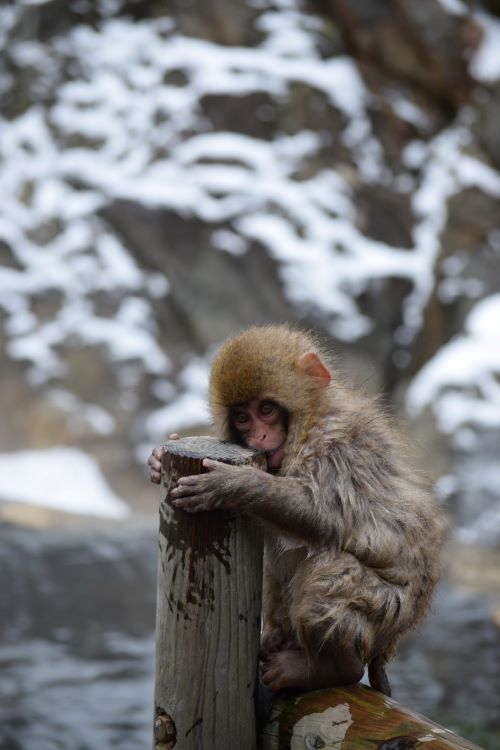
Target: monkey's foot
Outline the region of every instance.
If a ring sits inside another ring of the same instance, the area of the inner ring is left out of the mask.
[[[275,692],[288,688],[309,689],[313,687],[306,657],[303,651],[296,649],[285,649],[272,653],[264,662],[262,668],[262,681],[267,685]]]
[[[260,660],[266,663],[272,654],[282,650],[299,650],[300,648],[296,639],[292,636],[287,636],[280,628],[276,628],[265,633],[261,641],[259,653]]]

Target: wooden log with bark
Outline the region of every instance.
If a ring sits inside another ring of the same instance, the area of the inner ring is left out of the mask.
[[[261,736],[261,750],[312,750],[317,748],[343,750],[482,750],[478,746],[419,714],[413,713],[393,700],[364,685],[348,688],[336,688],[306,693],[298,693],[274,699],[270,716]]]

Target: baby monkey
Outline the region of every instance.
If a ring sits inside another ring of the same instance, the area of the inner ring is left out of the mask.
[[[340,382],[328,354],[322,351],[312,336],[285,326],[253,326],[225,343],[213,362],[209,391],[210,408],[219,436],[259,450],[266,456],[268,473],[252,467],[232,466],[205,458],[206,474],[180,478],[171,495],[174,506],[187,512],[201,512],[219,508],[235,510],[262,520],[266,530],[264,577],[264,631],[261,646],[262,680],[275,692],[285,688],[315,689],[356,684],[362,678],[366,664],[371,685],[389,696],[390,690],[384,663],[393,656],[402,635],[417,625],[427,613],[439,572],[439,555],[443,527],[440,513],[429,492],[409,466],[395,432],[379,408],[363,396]],[[159,483],[163,448],[158,446],[149,458],[152,481]]]

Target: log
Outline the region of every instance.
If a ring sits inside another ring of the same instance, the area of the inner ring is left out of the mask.
[[[237,465],[251,465],[265,469],[265,460],[252,450],[222,442],[212,438],[185,438],[166,442],[162,468],[162,495],[160,509],[159,554],[157,602],[154,750],[167,750],[176,747],[182,750],[256,750],[255,698],[257,679],[261,608],[263,543],[261,531],[248,518],[221,511],[192,514],[174,508],[168,498],[179,477],[203,473],[202,460],[206,457]]]
[[[366,686],[359,685],[349,688],[335,688],[313,692],[296,694],[286,698],[274,698],[271,714],[261,736],[261,750],[311,750],[315,748],[337,748],[343,750],[432,750],[481,750],[478,746],[424,717],[410,711],[391,699]]]

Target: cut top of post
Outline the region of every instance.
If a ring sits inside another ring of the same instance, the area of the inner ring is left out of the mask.
[[[181,456],[201,460],[206,458],[236,465],[241,464],[246,464],[262,455],[258,451],[231,443],[219,440],[216,438],[205,436],[200,437],[189,437],[166,441],[163,446],[168,454]]]

